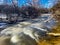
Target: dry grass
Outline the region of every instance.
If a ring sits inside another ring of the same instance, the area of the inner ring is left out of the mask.
[[[60,45],[60,37],[54,37],[52,36],[44,40],[41,40],[39,44],[37,45]]]

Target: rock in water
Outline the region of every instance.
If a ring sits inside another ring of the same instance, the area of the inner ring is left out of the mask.
[[[8,36],[4,36],[0,37],[0,45],[37,45],[36,41],[31,38],[23,33],[22,33],[18,35],[14,35],[10,37]],[[14,38],[14,39],[13,40],[13,38]]]
[[[31,38],[23,33],[19,34],[21,35],[16,35],[12,36],[11,41],[13,44],[20,45],[37,45],[36,41]]]
[[[27,23],[20,23],[18,24],[5,29],[2,31],[1,30],[1,35],[4,36],[11,36],[10,42],[11,41],[13,45],[37,45],[36,41],[33,39],[28,35],[28,36],[25,34],[23,32],[24,27],[28,26],[30,23],[26,24]]]

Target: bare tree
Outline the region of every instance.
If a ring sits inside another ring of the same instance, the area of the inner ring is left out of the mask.
[[[14,5],[18,5],[18,0],[12,0],[12,4]]]
[[[27,0],[27,3],[37,8],[41,5],[39,5],[39,0]]]

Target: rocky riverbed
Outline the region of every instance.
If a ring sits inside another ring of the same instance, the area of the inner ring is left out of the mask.
[[[56,43],[57,41],[59,41],[58,39],[59,39],[59,37],[53,37],[53,36],[49,36],[47,33],[51,32],[51,28],[55,25],[55,20],[54,19],[51,19],[51,20],[45,22],[46,19],[43,18],[42,20],[40,17],[39,18],[33,19],[32,20],[24,21],[23,22],[19,22],[17,24],[12,25],[1,31],[0,33],[0,45],[60,45],[60,43]],[[51,40],[49,40],[50,38]],[[58,40],[56,41],[56,40]],[[57,39],[56,38],[57,38]],[[56,40],[55,40],[56,39]]]

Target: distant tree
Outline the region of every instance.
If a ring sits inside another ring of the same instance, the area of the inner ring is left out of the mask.
[[[37,7],[39,7],[38,2],[40,0],[27,0],[27,2],[25,3],[30,4],[26,6],[22,6],[20,12],[21,13],[23,18],[29,18],[30,19],[38,17],[39,14],[40,16],[40,8]]]
[[[36,7],[31,6],[27,6],[23,8],[21,8],[21,11],[20,11],[22,15],[23,13],[22,17],[25,18],[30,18],[28,19],[37,18],[40,14],[40,13],[39,9],[34,8]]]
[[[41,6],[39,4],[39,0],[32,0],[33,2],[33,6],[37,7]]]
[[[27,0],[27,3],[31,5],[32,6],[33,6],[37,8],[39,8],[40,4],[39,5],[39,0]]]

